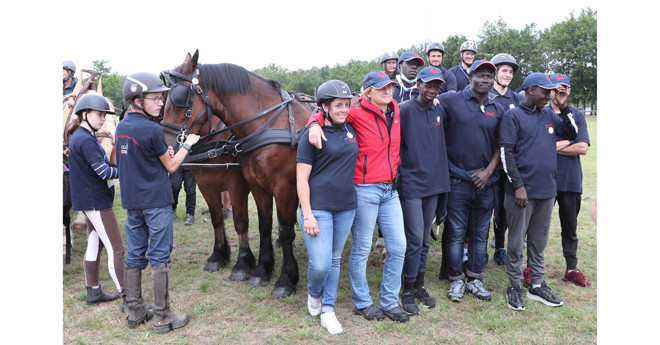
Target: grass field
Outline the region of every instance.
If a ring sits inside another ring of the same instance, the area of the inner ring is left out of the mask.
[[[320,325],[320,318],[310,316],[307,311],[307,253],[299,227],[293,248],[301,271],[296,295],[278,301],[270,297],[272,286],[281,268],[281,249],[276,249],[276,276],[267,287],[257,288],[228,280],[231,266],[214,273],[201,270],[212,250],[213,236],[211,225],[203,222],[201,212],[207,205],[199,192],[197,197],[196,224],[185,227],[182,222],[175,223],[170,290],[172,308],[175,314],[186,313],[192,317],[187,327],[159,336],[151,331],[151,322],[133,330],[127,328],[124,314],[120,312],[121,299],[94,306],[85,306],[86,289],[82,263],[87,235],[80,231],[74,233],[74,245],[71,265],[63,265],[63,340],[65,344],[206,344],[233,343],[282,344],[318,343],[377,344],[422,344],[435,343],[458,344],[580,344],[597,342],[597,229],[589,214],[597,196],[597,118],[587,118],[591,144],[588,155],[582,157],[584,176],[584,191],[578,223],[579,247],[578,251],[579,267],[593,284],[591,288],[581,288],[561,280],[566,269],[562,253],[559,221],[555,207],[548,246],[545,252],[545,279],[555,294],[564,300],[564,307],[551,308],[525,298],[526,311],[516,312],[506,308],[505,290],[509,285],[505,267],[497,266],[492,260],[493,248],[487,248],[491,259],[484,273],[484,284],[494,296],[492,302],[480,302],[468,293],[462,303],[451,303],[446,296],[450,282],[437,280],[440,263],[440,243],[431,241],[426,281],[426,289],[437,301],[437,308],[423,310],[404,325],[390,321],[371,322],[352,314],[348,262],[351,244],[350,235],[345,247],[335,312],[345,332],[331,337]],[[379,255],[372,253],[368,263],[368,278],[372,297],[377,305],[382,266],[378,261]],[[258,239],[256,207],[251,203],[250,243],[254,253],[258,257]],[[107,293],[116,292],[107,270],[107,255],[104,250],[101,269],[101,282]],[[122,232],[127,213],[120,206],[120,185],[115,198],[114,209]],[[143,296],[147,302],[153,302],[149,267],[143,274]],[[237,239],[231,219],[226,224],[234,262],[237,254]],[[185,219],[185,194],[180,192],[178,215]]]

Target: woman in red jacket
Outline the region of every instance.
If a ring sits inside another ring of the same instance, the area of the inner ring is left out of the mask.
[[[368,320],[382,320],[386,314],[393,321],[406,322],[410,317],[399,308],[399,295],[406,243],[401,206],[394,183],[400,160],[400,125],[398,104],[392,98],[392,84],[397,85],[383,71],[373,71],[364,78],[361,98],[350,109],[346,122],[354,127],[359,147],[358,157],[354,177],[357,199],[357,210],[351,230],[353,244],[349,263],[354,309],[354,313],[362,316]],[[383,234],[388,254],[384,267],[380,291],[379,309],[374,306],[370,295],[366,277],[366,265],[371,248],[375,225],[377,221]],[[322,148],[322,140],[326,140],[318,125],[323,123],[322,117],[317,114],[310,119],[309,142],[318,148]]]

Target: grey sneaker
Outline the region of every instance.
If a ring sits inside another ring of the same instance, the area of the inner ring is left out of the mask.
[[[495,248],[495,238],[492,238],[491,242],[490,240],[490,246],[491,248]]]
[[[187,214],[186,219],[184,223],[184,225],[192,225],[195,221],[195,219],[193,215],[189,214]]]
[[[454,302],[461,302],[463,298],[465,289],[466,287],[465,281],[463,279],[452,282],[448,293],[447,295],[450,300]]]
[[[558,307],[563,305],[563,301],[551,292],[551,290],[546,284],[544,280],[540,287],[536,288],[530,287],[527,292],[527,297],[533,300],[535,300],[552,307]]]
[[[506,295],[507,299],[507,306],[511,309],[520,311],[525,310],[524,302],[522,296],[522,289],[518,286],[508,286]]]
[[[476,297],[477,299],[485,301],[490,301],[491,299],[491,294],[484,287],[481,281],[476,279],[466,284],[466,289]]]

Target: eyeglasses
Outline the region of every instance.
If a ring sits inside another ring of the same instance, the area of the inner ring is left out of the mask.
[[[158,103],[163,101],[163,98],[159,97],[155,98],[145,98],[147,97],[143,98],[146,99],[153,100],[154,104],[158,104]]]

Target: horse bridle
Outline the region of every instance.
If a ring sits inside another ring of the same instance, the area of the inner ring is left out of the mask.
[[[190,86],[184,84],[180,82],[174,83],[166,76],[164,72],[161,72],[161,78],[171,86],[168,95],[172,104],[178,107],[187,108],[185,121],[182,127],[166,121],[160,121],[166,132],[177,135],[177,141],[181,147],[188,134],[192,133],[190,130],[204,114],[208,114],[209,134],[202,137],[194,147],[200,147],[212,137],[220,134],[224,132],[243,125],[273,111],[279,107],[277,113],[269,120],[256,132],[242,139],[234,141],[234,147],[223,151],[230,152],[234,155],[239,154],[244,151],[238,147],[251,139],[256,137],[278,117],[288,105],[289,111],[289,122],[291,127],[292,137],[295,141],[294,132],[295,134],[293,119],[291,112],[291,104],[294,98],[289,98],[284,91],[280,90],[283,101],[278,104],[236,124],[217,130],[222,123],[220,120],[215,127],[211,127],[211,116],[221,117],[214,110],[205,91],[200,87],[198,77],[199,71],[196,67],[193,72],[193,76],[189,77],[176,71],[177,67],[170,71],[170,76],[190,82]],[[188,125],[192,112],[192,108],[194,95],[193,90],[199,95],[206,106],[204,110]],[[213,153],[213,157],[216,155],[217,149]],[[211,151],[208,158],[212,158]],[[294,144],[292,140],[292,148]]]

